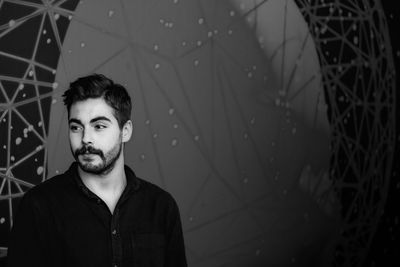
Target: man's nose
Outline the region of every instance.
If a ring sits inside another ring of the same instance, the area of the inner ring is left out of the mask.
[[[92,134],[90,130],[86,129],[83,131],[82,142],[83,144],[87,144],[92,143],[93,139],[92,141]]]

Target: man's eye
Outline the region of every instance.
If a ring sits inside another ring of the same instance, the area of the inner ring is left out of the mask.
[[[75,125],[71,125],[70,128],[71,131],[76,132],[82,129],[80,128],[82,127]]]
[[[101,124],[98,124],[93,127],[97,130],[100,130],[106,128],[106,126]]]

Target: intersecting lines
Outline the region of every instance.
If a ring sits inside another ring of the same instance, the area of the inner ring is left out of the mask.
[[[298,176],[305,160],[311,158],[321,166],[327,157],[327,142],[316,133],[317,123],[311,122],[326,111],[317,109],[317,101],[324,102],[313,90],[319,90],[318,73],[310,76],[304,74],[304,62],[309,59],[311,37],[302,38],[295,53],[291,49],[299,40],[281,35],[280,44],[272,46],[272,54],[264,55],[259,40],[245,23],[267,1],[257,4],[243,14],[227,1],[120,1],[116,2],[104,1],[83,1],[74,13],[61,52],[56,79],[60,87],[66,87],[68,82],[81,75],[94,72],[104,73],[128,88],[133,96],[133,118],[135,129],[133,141],[125,145],[127,164],[131,164],[139,175],[160,185],[172,193],[180,205],[184,228],[191,263],[206,266],[208,260],[219,262],[227,261],[224,252],[243,250],[244,255],[252,255],[254,251],[244,251],[259,243],[259,234],[284,231],[291,228],[296,218],[303,217],[304,208],[297,208],[298,213],[291,215],[290,208],[301,202],[288,203],[284,200],[291,190],[296,190]],[[49,175],[53,175],[67,167],[65,157],[59,157],[56,153],[68,153],[66,126],[60,118],[65,118],[65,109],[58,101],[52,108],[50,139]],[[285,60],[285,79],[289,80],[279,94],[277,86],[282,74],[271,69],[272,62],[280,62],[283,49],[287,49]],[[312,140],[314,145],[320,143],[321,151],[302,149],[304,140]],[[198,245],[201,240],[207,240],[204,234],[217,236],[213,245]],[[313,100],[306,104],[304,94],[311,93]],[[308,113],[312,119],[303,123],[303,113]],[[284,225],[276,222],[290,218]],[[303,111],[310,107],[311,112]]]
[[[380,1],[347,1],[346,3],[337,1],[297,1],[304,16],[307,20],[316,42],[321,63],[325,88],[329,106],[330,122],[333,131],[332,150],[332,177],[335,182],[335,189],[340,195],[344,228],[337,242],[334,264],[338,266],[361,266],[380,218],[380,213],[385,203],[390,177],[395,137],[395,89],[394,68],[388,31]]]
[[[12,225],[15,209],[20,197],[30,188],[46,179],[47,175],[47,142],[49,127],[50,108],[52,103],[53,91],[59,86],[54,81],[59,55],[70,18],[71,11],[75,8],[77,1],[0,1],[0,138],[0,202],[2,214],[0,215],[0,232],[7,232]],[[6,245],[8,240],[2,239],[0,245]],[[3,214],[7,210],[9,214]]]

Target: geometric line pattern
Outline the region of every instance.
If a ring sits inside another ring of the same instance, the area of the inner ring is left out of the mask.
[[[311,1],[297,0],[303,15],[309,24],[310,30],[315,40],[322,69],[323,82],[329,108],[329,116],[332,134],[331,178],[341,203],[342,227],[335,244],[333,259],[334,266],[362,266],[379,222],[387,197],[394,154],[396,121],[395,116],[395,73],[388,28],[380,1]]]
[[[1,240],[0,246],[6,246],[8,242],[8,233],[12,225],[15,212],[14,208],[25,191],[46,179],[47,175],[47,141],[49,126],[50,109],[52,102],[53,91],[58,86],[54,81],[59,55],[70,17],[71,11],[75,8],[77,1],[0,1],[0,8],[0,146],[0,204],[2,211],[8,209],[8,215],[1,214],[0,223]]]

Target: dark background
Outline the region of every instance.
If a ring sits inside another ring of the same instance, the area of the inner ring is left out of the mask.
[[[400,266],[400,259],[399,255],[400,249],[400,226],[399,228],[400,212],[399,206],[400,200],[400,175],[399,177],[400,166],[399,162],[400,156],[399,146],[400,148],[399,124],[400,112],[398,106],[400,99],[398,90],[399,82],[400,58],[400,39],[399,35],[400,17],[400,10],[398,1],[394,1],[384,0],[382,4],[386,14],[391,38],[393,55],[397,75],[396,76],[396,84],[397,92],[396,96],[397,100],[396,117],[397,138],[395,158],[393,164],[393,175],[391,181],[387,200],[383,214],[381,219],[366,261],[366,266]]]

